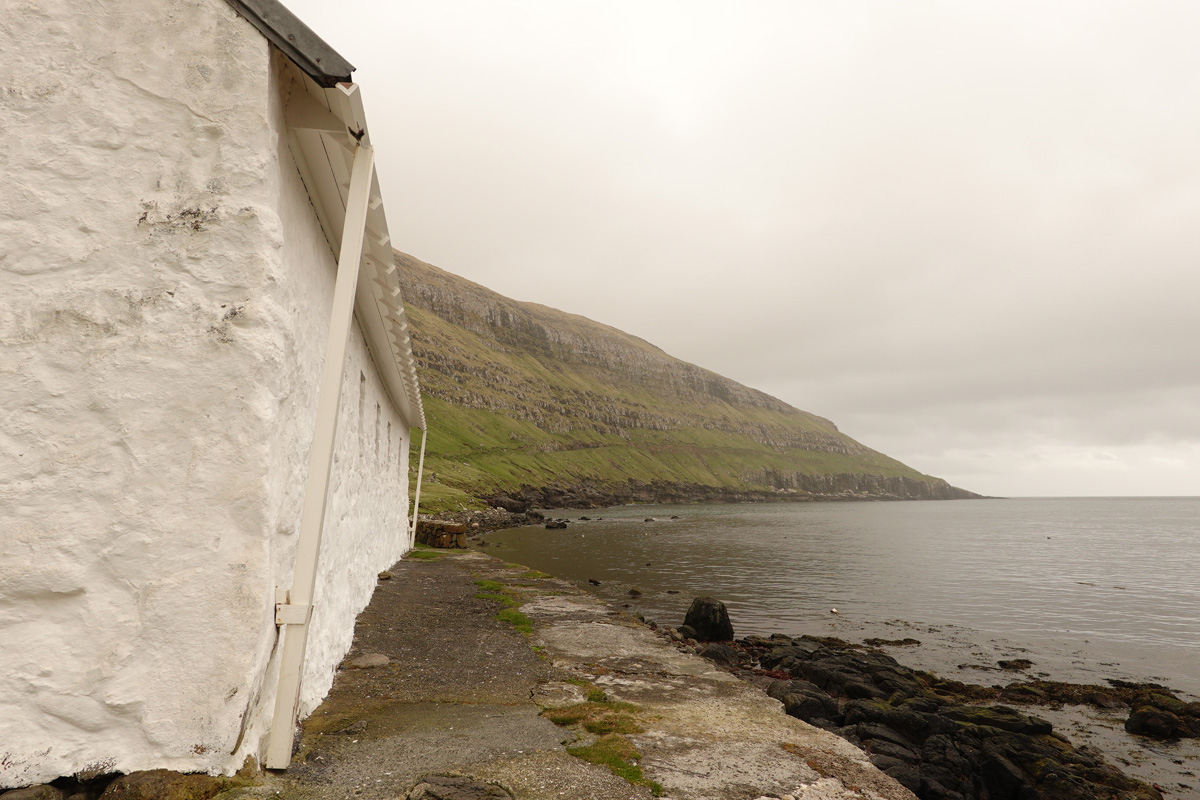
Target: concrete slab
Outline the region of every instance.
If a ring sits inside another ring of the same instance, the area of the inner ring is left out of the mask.
[[[276,797],[286,800],[320,800],[351,797],[372,800],[427,797],[441,785],[420,778],[436,774],[457,776],[448,792],[478,780],[477,797],[499,797],[502,790],[518,800],[632,800],[653,797],[652,787],[674,800],[913,800],[911,794],[872,766],[863,753],[844,740],[785,715],[778,702],[571,585],[469,551],[398,562],[358,621],[355,642],[325,703],[306,721],[293,766],[257,786],[225,794],[222,798]],[[566,749],[619,738],[637,753],[627,765],[641,769],[645,783],[636,786],[604,767],[574,756]],[[549,709],[593,711],[624,727],[602,739],[609,729],[554,724],[541,713]],[[496,616],[504,606],[494,598],[498,584],[508,604],[526,616],[534,631],[527,638]],[[369,653],[388,657],[367,660],[378,666],[348,668]]]

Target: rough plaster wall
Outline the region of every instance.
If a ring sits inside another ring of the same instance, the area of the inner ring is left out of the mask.
[[[304,472],[315,381],[314,342],[323,335],[332,283],[316,292],[288,272],[296,246],[283,240],[302,227],[294,168],[281,169],[273,72],[265,39],[220,0],[112,0],[84,5],[68,0],[17,0],[0,15],[0,175],[0,285],[8,302],[0,308],[0,787],[19,786],[87,769],[128,771],[153,767],[229,772],[258,749],[273,688],[273,587],[289,574],[299,499],[296,476]],[[377,523],[403,519],[406,492],[379,483],[361,494],[374,449],[342,439],[322,579],[333,587],[320,591],[305,699],[308,708],[323,691],[378,570],[404,548]],[[350,375],[373,376],[358,336]],[[356,399],[342,407],[343,430],[356,430]]]
[[[7,302],[0,311],[0,701],[0,786],[26,783],[89,767],[129,769],[153,765],[205,769],[227,760],[238,729],[268,581],[260,484],[268,453],[261,441],[263,390],[258,376],[272,372],[279,357],[270,315],[259,303],[280,243],[275,213],[265,202],[267,45],[227,5],[209,0],[115,1],[81,7],[70,0],[9,3],[0,19],[0,170],[7,182],[0,196],[0,273]]]

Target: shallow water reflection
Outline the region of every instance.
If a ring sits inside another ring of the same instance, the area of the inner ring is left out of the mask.
[[[599,593],[665,624],[678,625],[692,596],[709,593],[727,602],[737,634],[815,633],[852,639],[914,637],[925,644],[904,650],[903,662],[991,684],[996,660],[1025,654],[1036,663],[1032,673],[1096,683],[1108,677],[1157,681],[1196,695],[1200,689],[1200,498],[1090,498],[929,502],[636,507],[559,514],[575,520],[565,532],[528,528],[489,534],[490,553],[581,583],[600,581]]]

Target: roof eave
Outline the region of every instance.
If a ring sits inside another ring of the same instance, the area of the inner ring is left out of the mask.
[[[226,0],[230,5],[321,87],[330,88],[341,82],[352,82],[351,74],[355,68],[344,58],[277,0]]]
[[[335,254],[341,246],[349,172],[356,146],[371,146],[358,85],[345,82],[331,89],[321,88],[294,64],[289,68],[299,84],[285,103],[288,142],[319,222]],[[417,372],[382,196],[375,174],[360,263],[360,273],[356,293],[356,316],[389,398],[410,427],[425,429],[426,423]]]

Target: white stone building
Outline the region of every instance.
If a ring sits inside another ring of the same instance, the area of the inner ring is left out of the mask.
[[[0,788],[26,785],[84,771],[131,771],[156,767],[229,774],[251,757],[286,765],[295,723],[326,695],[377,576],[409,548],[409,432],[425,426],[369,135],[351,67],[274,0],[7,0],[0,16],[0,460]]]

